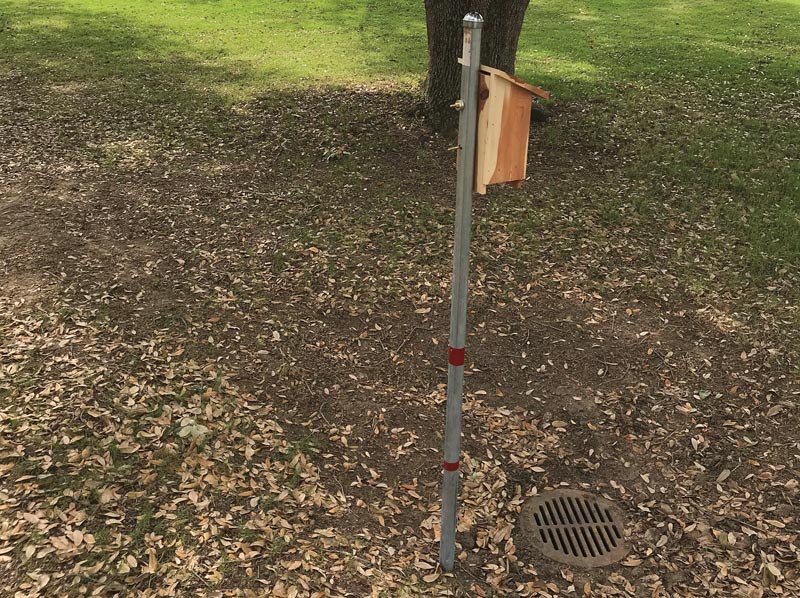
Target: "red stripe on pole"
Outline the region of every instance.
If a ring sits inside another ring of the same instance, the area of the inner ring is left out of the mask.
[[[459,462],[449,463],[444,461],[443,466],[446,471],[457,471],[459,468]]]
[[[457,349],[449,346],[449,351],[448,360],[450,365],[457,366],[463,366],[465,359],[465,348]]]

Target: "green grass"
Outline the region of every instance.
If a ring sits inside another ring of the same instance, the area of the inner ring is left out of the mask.
[[[518,60],[518,72],[553,90],[559,101],[590,101],[588,109],[604,134],[617,134],[632,145],[627,152],[635,158],[626,167],[626,175],[649,185],[644,191],[648,206],[640,196],[629,198],[637,212],[658,210],[665,186],[680,190],[665,199],[676,203],[687,219],[700,223],[712,219],[731,233],[706,245],[742,243],[739,249],[754,277],[800,266],[800,129],[797,125],[797,106],[800,102],[800,2],[756,2],[719,1],[703,2],[582,2],[568,6],[558,2],[535,3],[530,10]],[[606,223],[618,220],[618,209],[603,209]]]
[[[754,277],[797,270],[800,259],[800,129],[797,125],[800,81],[800,0],[712,0],[703,2],[647,0],[544,1],[531,3],[519,48],[518,73],[551,90],[558,104],[582,104],[586,127],[581,133],[586,143],[602,145],[618,139],[626,158],[623,176],[638,182],[627,197],[613,199],[601,205],[599,219],[610,226],[624,219],[624,202],[638,214],[656,219],[663,205],[680,211],[691,223],[716,222],[725,233],[703,241],[707,246],[734,254]],[[276,89],[332,84],[343,85],[376,81],[411,84],[423,78],[427,57],[422,0],[315,0],[165,1],[143,0],[0,0],[0,74],[34,76],[53,85],[84,85],[115,90],[121,107],[152,103],[167,110],[198,111],[207,129],[225,133],[225,117],[208,107],[232,105]],[[568,151],[564,131],[544,132],[548,152]]]
[[[8,60],[4,67],[13,69],[15,65],[64,81],[104,79],[110,77],[134,80],[155,74],[165,78],[177,78],[198,91],[206,89],[238,95],[269,87],[288,87],[316,82],[337,83],[371,80],[393,80],[416,77],[426,65],[424,20],[416,2],[401,2],[249,0],[237,1],[138,0],[122,3],[111,0],[22,1],[0,1],[3,34],[0,49]]]

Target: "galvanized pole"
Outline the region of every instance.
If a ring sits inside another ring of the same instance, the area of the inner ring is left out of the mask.
[[[461,430],[462,399],[465,353],[470,233],[474,176],[481,37],[483,18],[478,13],[469,13],[463,19],[463,37],[461,97],[453,106],[460,111],[458,142],[459,143],[456,200],[452,295],[449,346],[446,422],[444,450],[440,552],[440,563],[445,571],[451,571],[454,565]]]

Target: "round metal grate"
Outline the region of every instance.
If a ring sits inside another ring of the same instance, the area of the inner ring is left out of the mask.
[[[629,548],[625,541],[623,517],[619,509],[610,502],[593,494],[574,490],[553,490],[531,498],[523,505],[521,515],[521,528],[527,541],[547,557],[563,563],[587,567],[605,566],[620,560],[627,554]]]

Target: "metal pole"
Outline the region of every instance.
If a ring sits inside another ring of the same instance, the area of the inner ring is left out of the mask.
[[[463,18],[464,36],[462,59],[461,99],[453,106],[460,111],[458,142],[459,146],[456,200],[452,295],[449,346],[446,422],[444,450],[440,552],[440,563],[445,571],[451,571],[454,566],[458,492],[463,380],[465,352],[469,255],[471,231],[471,216],[474,175],[481,37],[483,18],[478,13],[470,13]]]

